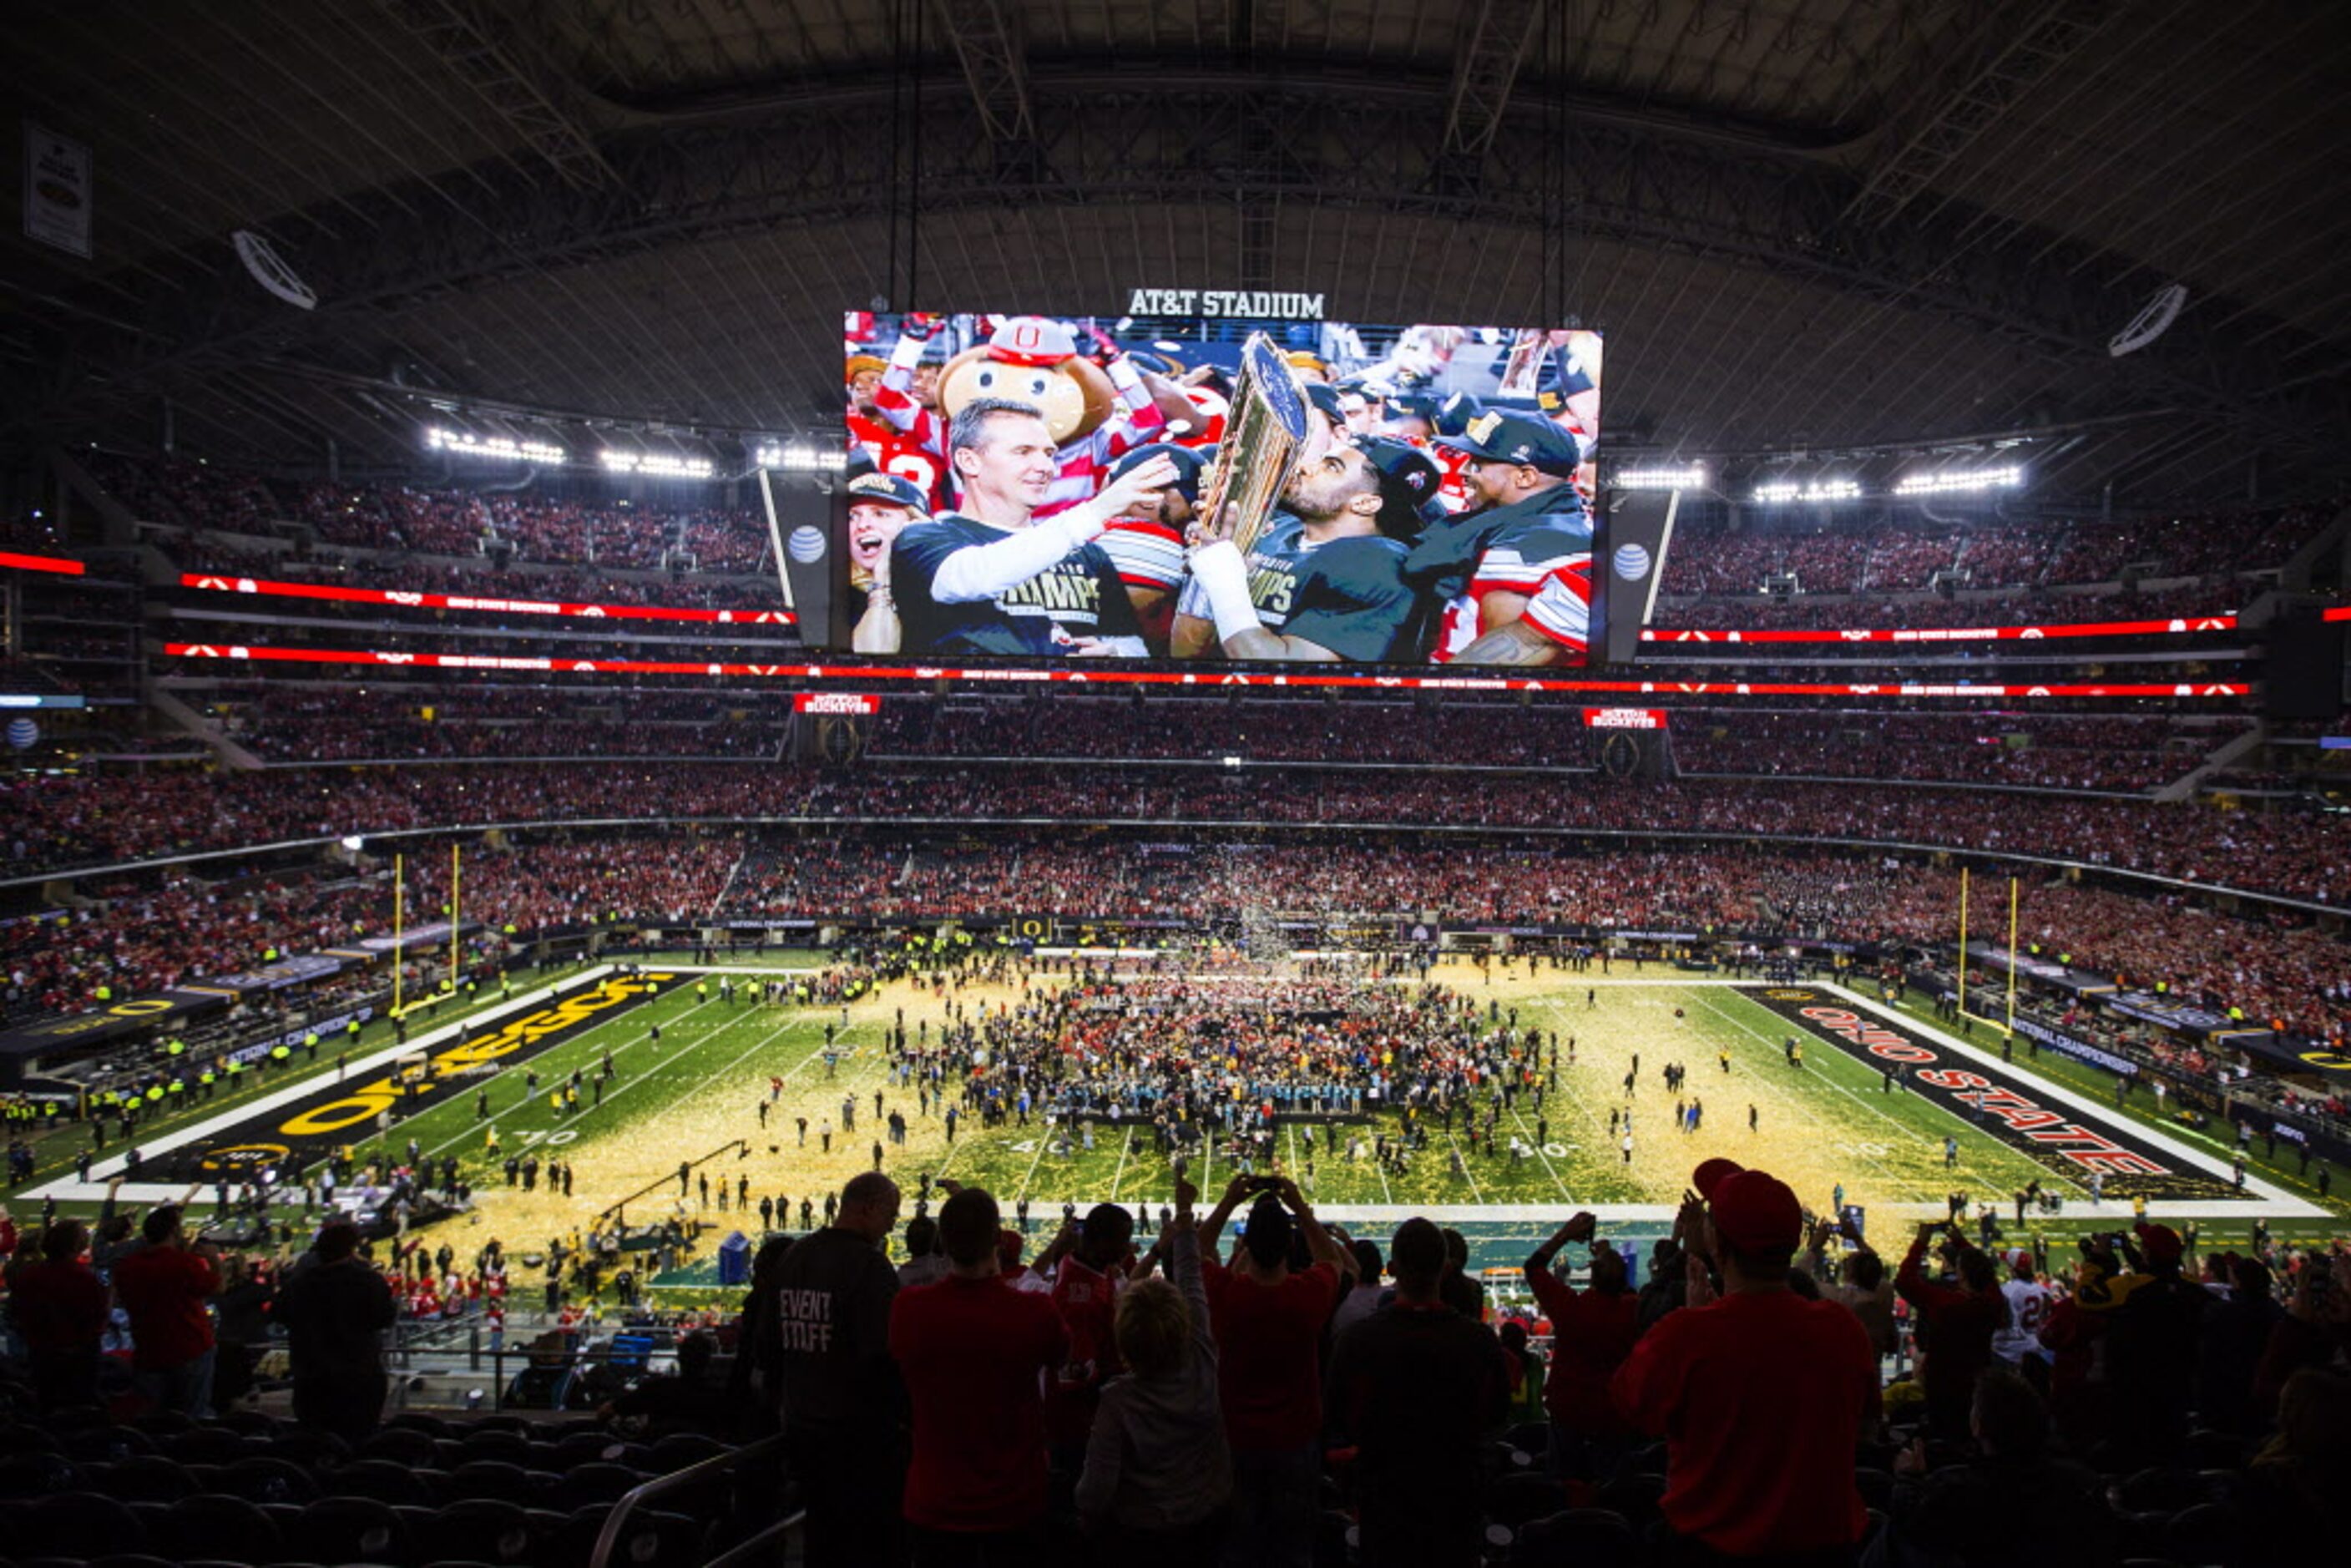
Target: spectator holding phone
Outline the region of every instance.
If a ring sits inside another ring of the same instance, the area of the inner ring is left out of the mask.
[[[1194,1211],[1197,1188],[1179,1176],[1175,1218],[1153,1254],[1165,1258],[1171,1279],[1140,1278],[1118,1296],[1113,1329],[1118,1354],[1127,1372],[1103,1385],[1074,1495],[1079,1512],[1131,1568],[1197,1568],[1214,1559],[1232,1491],[1232,1467],[1218,1396],[1218,1359],[1200,1259]]]
[[[1951,1442],[1963,1439],[1967,1433],[1975,1379],[1991,1364],[1993,1337],[2009,1323],[2009,1306],[1999,1288],[1998,1272],[1991,1256],[1969,1243],[1956,1225],[1947,1221],[1922,1223],[1896,1275],[1896,1291],[1923,1315],[1921,1380],[1930,1423],[1938,1435]],[[1939,1232],[1948,1235],[1959,1282],[1956,1287],[1928,1278],[1922,1265],[1928,1246]]]
[[[141,1392],[155,1407],[202,1419],[209,1419],[216,1340],[206,1303],[221,1288],[216,1250],[207,1243],[189,1243],[179,1205],[163,1205],[148,1213],[141,1228],[145,1245],[116,1265],[112,1280],[118,1301],[128,1315],[134,1342],[133,1377]]]
[[[1628,1291],[1625,1267],[1620,1252],[1596,1238],[1596,1218],[1587,1210],[1571,1218],[1525,1261],[1524,1273],[1540,1308],[1553,1324],[1553,1349],[1544,1401],[1551,1423],[1551,1466],[1553,1474],[1606,1480],[1631,1445],[1635,1430],[1609,1399],[1609,1385],[1638,1337],[1637,1298]],[[1580,1293],[1552,1272],[1551,1263],[1563,1246],[1583,1244],[1590,1246],[1590,1288]]]
[[[1667,1487],[1659,1505],[1666,1527],[1698,1556],[1836,1559],[1861,1541],[1868,1518],[1855,1481],[1855,1450],[1863,1425],[1878,1408],[1877,1364],[1863,1328],[1844,1307],[1799,1297],[1790,1287],[1791,1262],[1803,1238],[1802,1210],[1792,1188],[1766,1173],[1744,1169],[1713,1182],[1706,1223],[1687,1228],[1692,1255],[1688,1305],[1666,1315],[1642,1338],[1612,1382],[1612,1397],[1636,1427],[1667,1440]],[[1703,1271],[1709,1249],[1722,1279],[1717,1298]]]
[[[1235,1471],[1234,1511],[1222,1559],[1230,1568],[1305,1568],[1311,1563],[1322,1418],[1318,1349],[1322,1333],[1355,1262],[1323,1228],[1298,1188],[1287,1177],[1236,1176],[1203,1228],[1204,1276],[1218,1353],[1220,1396]],[[1254,1198],[1230,1268],[1215,1260],[1215,1247],[1235,1208]],[[1292,1269],[1293,1243],[1301,1237],[1310,1262],[1301,1270]]]

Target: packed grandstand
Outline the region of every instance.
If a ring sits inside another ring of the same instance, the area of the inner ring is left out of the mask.
[[[1277,4],[311,7],[245,0],[182,17],[38,8],[0,49],[27,89],[26,217],[0,314],[16,384],[0,402],[0,1558],[33,1568],[1027,1565],[1097,1554],[1172,1568],[2254,1566],[2329,1552],[2351,1455],[2351,758],[2338,160],[2309,108],[2340,96],[2341,30],[2286,5],[2180,26],[2124,6]]]

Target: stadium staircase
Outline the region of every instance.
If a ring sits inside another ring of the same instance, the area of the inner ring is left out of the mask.
[[[2156,791],[2153,797],[2158,801],[2173,802],[2192,800],[2200,786],[2250,755],[2259,751],[2268,739],[2267,727],[2258,724],[2237,734],[2204,757],[2195,768]]]
[[[149,687],[149,705],[158,713],[172,721],[181,730],[207,746],[225,766],[238,771],[259,771],[265,765],[258,756],[229,738],[225,733],[159,683]]]

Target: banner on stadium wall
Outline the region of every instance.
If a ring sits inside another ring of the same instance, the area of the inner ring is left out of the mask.
[[[2041,1047],[2119,1074],[2135,1077],[2141,1070],[2137,1063],[2045,1024],[2020,1012],[2013,1020],[2016,1032],[2036,1042]]]
[[[1971,941],[1967,949],[1971,965],[2005,973],[2012,967],[2018,974],[2077,996],[2096,996],[2113,992],[2117,988],[2109,977],[2028,955],[2014,958],[2005,946],[1984,941]]]
[[[434,949],[448,943],[453,928],[448,921],[434,921],[406,928],[396,939],[389,935],[371,936],[326,950],[324,956],[364,961],[378,960],[396,951],[403,955],[423,949]],[[465,920],[458,929],[461,936],[484,929],[478,921]]]
[[[87,144],[57,135],[28,120],[24,120],[24,232],[28,238],[87,259],[91,256],[93,184],[91,151]]]
[[[2321,1040],[2302,1036],[2282,1036],[2269,1030],[2232,1031],[2214,1035],[2215,1042],[2244,1051],[2272,1069],[2296,1073],[2317,1073],[2335,1086],[2351,1082],[2351,1052]]]
[[[1659,730],[1667,728],[1667,713],[1665,709],[1639,707],[1587,707],[1583,710],[1585,727],[1604,729]]]
[[[793,709],[795,713],[822,716],[858,716],[877,715],[882,709],[881,696],[866,694],[823,692],[801,692],[794,694]]]
[[[102,1009],[74,1015],[42,1019],[0,1032],[0,1056],[24,1056],[82,1048],[121,1038],[162,1023],[175,1028],[193,1017],[226,1007],[225,995],[189,988],[176,988],[157,994],[127,999]]]
[[[200,991],[219,991],[234,995],[280,988],[337,975],[345,968],[345,960],[322,953],[290,956],[237,975],[211,977],[188,988]]]
[[[2202,1039],[2231,1032],[2268,1033],[2264,1030],[2246,1031],[2241,1024],[2221,1013],[2199,1006],[2178,1002],[2158,994],[2141,990],[2120,991],[2101,998],[2103,1005],[2116,1013]]]
[[[373,1005],[363,1005],[299,1027],[274,1033],[241,1046],[226,1054],[230,1062],[250,1063],[265,1058],[280,1045],[291,1049],[302,1045],[309,1033],[315,1030],[324,1043],[335,1040],[354,1021],[365,1023],[376,1016]]]

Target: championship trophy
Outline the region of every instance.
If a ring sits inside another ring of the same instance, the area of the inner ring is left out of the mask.
[[[1232,539],[1246,558],[1263,530],[1296,466],[1309,431],[1309,403],[1294,370],[1264,333],[1251,334],[1243,346],[1224,434],[1212,465],[1202,476],[1198,516],[1217,536]]]
[[[1521,329],[1518,333],[1510,352],[1497,389],[1498,397],[1531,400],[1537,396],[1549,343],[1548,333],[1541,329]]]

